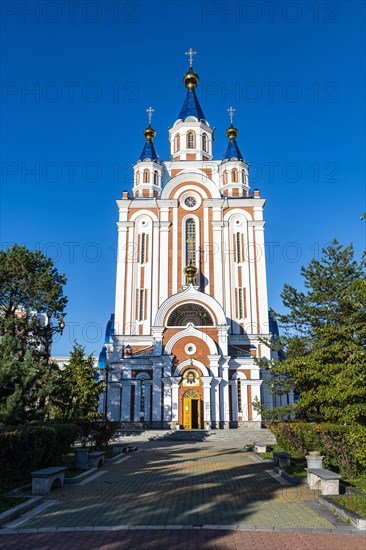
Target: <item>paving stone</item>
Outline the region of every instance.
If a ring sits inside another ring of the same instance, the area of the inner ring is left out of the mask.
[[[230,532],[242,532],[247,537],[255,525],[257,530],[288,529],[282,536],[291,536],[291,529],[308,530],[304,537],[311,530],[318,530],[322,534],[331,532],[334,528],[333,523],[319,513],[319,509],[308,506],[307,501],[316,502],[319,494],[305,485],[294,487],[282,487],[266,471],[268,464],[254,462],[231,441],[219,440],[214,441],[194,442],[177,442],[157,441],[142,443],[140,452],[133,455],[130,460],[119,463],[104,465],[105,473],[86,485],[66,485],[44,497],[58,502],[20,527],[20,532],[25,534],[27,529],[58,528],[61,536],[71,534],[60,531],[68,528],[75,529],[75,536],[86,536],[85,531],[94,527],[94,537],[108,536],[108,545],[113,532],[124,530],[123,537],[132,531],[140,537],[156,536],[166,531],[170,538],[180,536],[177,532],[196,533],[207,532],[208,542],[213,545],[212,532],[218,533],[219,541]]]

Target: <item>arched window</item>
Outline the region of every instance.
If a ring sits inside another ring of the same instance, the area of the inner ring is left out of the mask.
[[[209,311],[201,305],[196,303],[186,303],[179,306],[175,309],[172,312],[169,316],[167,323],[167,326],[185,326],[189,323],[191,323],[195,326],[214,326],[214,321]]]
[[[228,182],[228,173],[226,169],[223,173],[223,184],[227,184]]]
[[[202,136],[202,147],[203,151],[208,152],[208,141],[207,136],[208,135],[204,134]]]
[[[245,173],[243,169],[241,173],[242,175],[242,182],[244,185],[245,181]]]
[[[140,174],[137,170],[135,174],[135,185],[138,185],[140,180]]]
[[[180,150],[180,134],[176,134],[175,138],[174,139],[174,151],[176,152]]]
[[[237,263],[241,263],[242,261],[242,256],[241,235],[238,231],[238,233],[236,233],[235,243],[236,255],[236,261]]]
[[[232,171],[231,176],[232,174],[232,182],[238,182],[238,170],[235,168],[233,168]]]
[[[145,264],[146,260],[146,234],[144,233],[141,234],[140,249],[140,262],[141,264]]]
[[[148,169],[145,169],[143,172],[143,182],[146,183],[150,183],[150,173]]]
[[[154,185],[158,185],[158,180],[159,178],[158,171],[154,171]]]
[[[187,148],[194,148],[195,144],[195,137],[194,132],[191,131],[187,133]]]
[[[186,240],[186,264],[189,264],[192,260],[192,264],[196,265],[196,226],[194,218],[189,218],[186,222],[186,230],[185,234]]]

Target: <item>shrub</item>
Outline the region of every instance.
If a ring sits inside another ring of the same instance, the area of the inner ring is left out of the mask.
[[[71,425],[54,425],[50,424],[38,426],[34,425],[7,430],[0,431],[0,468],[2,475],[2,482],[9,483],[25,478],[32,471],[44,467],[55,465],[61,460],[62,454],[66,452],[74,439],[75,430],[75,426]]]
[[[336,469],[344,476],[351,478],[366,472],[366,427],[358,425],[345,425],[326,423],[285,422],[273,421],[269,426],[272,432],[276,435],[277,443],[289,452],[304,455],[308,452],[314,450],[320,451],[325,455],[324,463],[325,467]]]

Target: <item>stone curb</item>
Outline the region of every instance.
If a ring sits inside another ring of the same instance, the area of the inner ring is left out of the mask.
[[[279,528],[271,526],[262,526],[239,524],[241,525],[211,525],[207,524],[202,526],[188,525],[140,525],[100,526],[78,527],[43,528],[23,529],[4,529],[0,530],[0,535],[32,533],[79,532],[100,531],[153,530],[214,530],[247,531],[279,532],[292,533],[310,533],[319,534],[342,535],[349,535],[364,536],[359,530],[350,528],[334,529],[306,528]]]
[[[366,531],[366,519],[355,512],[348,509],[339,503],[336,502],[327,496],[320,496],[318,501],[334,512],[338,514],[342,517],[348,519],[354,527],[360,531]]]
[[[1,526],[17,518],[26,512],[34,508],[44,500],[43,496],[36,496],[32,497],[23,497],[28,499],[28,501],[21,503],[6,511],[0,514],[0,526]]]

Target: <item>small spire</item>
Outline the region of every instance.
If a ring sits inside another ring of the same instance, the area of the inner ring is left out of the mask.
[[[236,138],[238,134],[238,129],[233,126],[233,120],[234,114],[236,110],[231,106],[227,109],[230,119],[230,127],[227,129],[226,134],[228,137],[230,141],[234,141]]]
[[[191,47],[188,52],[184,52],[186,53],[184,54],[189,56],[190,68],[192,68],[193,62],[193,58],[195,54],[196,56],[197,52],[193,51]]]
[[[151,126],[152,115],[154,111],[153,107],[149,107],[146,111],[148,115],[149,126],[143,131],[146,142],[138,161],[150,160],[151,161],[159,161],[154,147],[153,140],[157,132]]]

